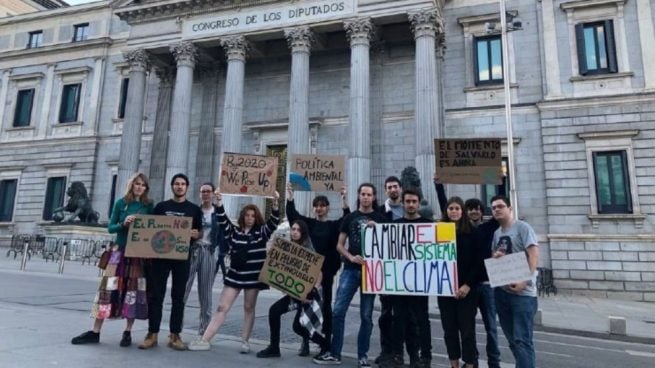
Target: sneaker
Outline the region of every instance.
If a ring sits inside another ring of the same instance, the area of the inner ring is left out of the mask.
[[[199,340],[192,341],[188,346],[188,350],[195,351],[206,351],[210,350],[211,346],[211,344],[201,339],[197,339]]]
[[[73,338],[71,341],[72,344],[77,345],[93,343],[99,343],[100,332],[97,333],[90,330],[83,333]]]
[[[313,361],[315,364],[324,365],[339,365],[341,364],[341,360],[339,358],[332,356],[330,352],[327,352],[314,358]]]
[[[131,332],[129,331],[123,331],[122,339],[121,340],[119,344],[122,347],[128,347],[131,345],[132,341],[131,336]]]
[[[148,332],[144,340],[138,347],[140,349],[149,349],[158,345],[158,337],[157,333],[154,333]]]
[[[172,333],[170,334],[169,335],[169,339],[168,346],[173,349],[175,350],[182,351],[187,350],[187,346],[186,345],[181,339],[178,333]]]
[[[298,355],[302,357],[305,357],[310,355],[310,351],[309,340],[305,338],[304,337],[299,350],[299,354]]]
[[[358,367],[361,368],[370,368],[371,366],[369,362],[368,361],[367,357],[363,357],[359,359],[358,363]]]
[[[242,341],[240,349],[240,353],[243,354],[248,354],[250,351],[250,346],[248,341]]]
[[[280,352],[279,347],[273,347],[272,345],[268,345],[264,350],[259,351],[256,355],[257,358],[270,358],[279,357],[281,356]]]

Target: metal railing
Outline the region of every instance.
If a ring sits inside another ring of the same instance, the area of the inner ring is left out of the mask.
[[[54,237],[41,235],[23,234],[16,234],[12,236],[10,246],[6,253],[6,257],[11,257],[13,254],[13,259],[17,259],[18,255],[21,254],[21,264],[20,269],[25,270],[27,266],[27,262],[32,260],[33,257],[41,256],[46,263],[50,261],[59,263],[59,273],[63,273],[65,261],[81,261],[82,265],[86,264],[89,265],[96,265],[101,255],[113,242],[108,239],[100,240],[60,237]]]

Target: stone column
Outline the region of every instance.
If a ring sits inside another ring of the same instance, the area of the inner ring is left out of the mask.
[[[289,116],[288,135],[288,154],[310,154],[309,127],[309,78],[310,50],[313,39],[313,34],[308,26],[302,26],[296,28],[284,30],[292,55],[291,77],[290,88]],[[294,201],[297,209],[302,213],[307,213],[309,209],[310,192],[298,192],[294,197]],[[287,167],[287,173],[290,173],[291,163],[289,159]]]
[[[642,64],[643,64],[645,89],[647,91],[651,91],[655,90],[655,68],[652,66],[650,57],[655,53],[655,28],[652,13],[653,15],[652,1],[646,0],[637,0],[637,9],[640,39],[641,44]]]
[[[245,77],[245,63],[248,47],[248,43],[244,36],[238,35],[225,38],[221,40],[221,45],[224,47],[227,59],[227,66],[226,87],[223,117],[223,131],[221,143],[221,163],[224,152],[241,152],[241,142],[243,111],[243,101]],[[236,216],[237,197],[225,196],[223,200],[227,215],[232,217]]]
[[[170,120],[171,104],[171,100],[173,88],[173,81],[175,74],[173,68],[157,68],[156,72],[159,79],[160,80],[156,114],[151,153],[150,173],[149,177],[150,181],[150,197],[157,202],[163,200],[166,196],[166,190],[169,186],[164,183],[166,172],[166,162],[168,146],[168,136]]]
[[[361,183],[370,181],[371,162],[370,127],[370,69],[370,57],[369,53],[371,40],[373,33],[373,25],[370,18],[363,18],[344,22],[344,27],[351,46],[350,96],[350,147],[347,165],[348,200],[353,206],[357,198],[357,188]]]
[[[408,14],[416,44],[415,61],[416,66],[415,75],[416,88],[415,111],[415,166],[419,173],[424,196],[434,211],[439,208],[435,192],[432,186],[432,180],[435,164],[434,139],[442,136],[439,122],[440,116],[440,111],[437,77],[436,45],[437,39],[443,39],[444,31],[442,14],[438,8],[432,8]]]
[[[126,110],[122,130],[119,157],[117,185],[117,193],[122,193],[126,187],[129,178],[138,170],[140,162],[141,137],[142,133],[142,125],[144,114],[145,89],[146,85],[146,74],[149,69],[149,62],[147,52],[143,49],[137,49],[124,53],[124,57],[129,64],[129,76],[130,84],[128,89]]]
[[[215,155],[215,133],[217,101],[218,81],[221,69],[221,65],[217,63],[208,66],[201,72],[203,88],[201,118],[202,118],[199,130],[198,143],[198,147],[196,163],[196,177],[197,189],[203,182],[213,182],[216,186],[217,178],[213,174]]]
[[[170,121],[168,149],[167,152],[167,166],[164,187],[167,188],[173,175],[180,173],[187,173],[188,167],[188,156],[190,136],[191,99],[195,61],[196,61],[196,47],[190,42],[184,41],[171,46],[170,50],[176,60],[177,66]]]
[[[546,99],[559,98],[562,94],[561,89],[559,55],[559,51],[557,42],[557,38],[554,0],[543,0],[541,3],[542,10],[543,38],[543,45],[544,55],[546,78]]]

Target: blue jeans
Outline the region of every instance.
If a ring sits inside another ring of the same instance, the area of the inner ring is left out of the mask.
[[[488,284],[479,284],[478,288],[480,295],[478,301],[478,307],[480,311],[485,328],[486,334],[486,350],[488,365],[489,368],[500,368],[500,354],[498,341],[496,314],[496,306],[494,298],[494,289]]]
[[[333,356],[340,359],[343,345],[344,335],[345,316],[356,291],[361,287],[361,269],[344,268],[341,273],[334,303],[332,321],[332,342],[330,351]],[[359,359],[366,357],[370,346],[370,338],[373,326],[372,315],[375,297],[374,294],[360,294],[360,325],[357,342],[358,354]]]
[[[505,291],[500,288],[495,288],[495,301],[501,326],[506,337],[516,362],[515,368],[534,368],[536,365],[535,353],[533,341],[533,319],[538,307],[537,297],[515,295]]]

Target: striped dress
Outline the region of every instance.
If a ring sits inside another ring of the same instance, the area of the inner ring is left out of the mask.
[[[225,214],[224,206],[219,206],[217,214],[218,222],[222,229],[225,238],[231,248],[246,247],[248,252],[246,265],[241,268],[234,268],[231,264],[224,279],[224,285],[239,289],[268,289],[267,285],[258,281],[260,271],[264,264],[266,257],[266,244],[270,237],[277,228],[279,221],[279,210],[274,210],[266,223],[258,228],[252,228],[249,233],[244,233],[239,227],[234,225]]]

